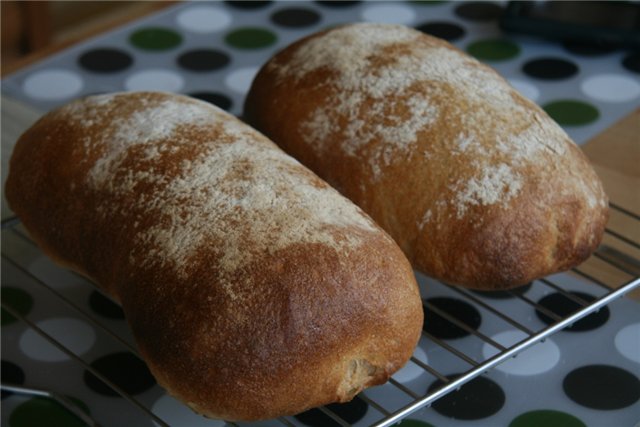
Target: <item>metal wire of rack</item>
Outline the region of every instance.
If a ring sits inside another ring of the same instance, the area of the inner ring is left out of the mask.
[[[549,278],[536,281],[536,286],[546,287],[565,296],[580,307],[568,316],[561,316],[517,291],[505,291],[515,303],[530,307],[552,319],[552,323],[541,329],[535,329],[501,310],[476,292],[453,286],[447,286],[456,295],[525,334],[526,338],[510,346],[504,346],[452,315],[425,300],[425,309],[433,311],[443,318],[497,350],[497,354],[482,360],[477,360],[453,346],[445,340],[423,330],[423,337],[433,346],[437,346],[469,367],[463,374],[450,378],[436,366],[425,362],[414,356],[411,361],[440,383],[439,387],[425,393],[419,393],[392,377],[387,384],[409,402],[399,408],[389,409],[365,391],[358,396],[381,415],[372,425],[376,427],[385,427],[396,423],[416,411],[426,407],[464,384],[537,343],[607,305],[616,299],[631,291],[640,289],[640,242],[638,237],[625,235],[608,225],[602,244],[590,259],[569,273],[598,287],[603,291],[594,301],[586,301]],[[5,238],[10,236],[21,240],[26,244],[35,246],[14,216],[2,222],[2,260],[16,268],[33,280],[54,299],[66,305],[91,324],[117,341],[133,354],[140,357],[135,347],[107,325],[88,313],[69,297],[42,278],[33,274],[17,255],[8,250]],[[156,424],[162,426],[169,425],[148,406],[124,390],[32,321],[4,302],[2,308],[25,324],[117,393]],[[98,422],[78,408],[73,402],[54,390],[36,389],[2,382],[2,390],[52,398],[80,418],[89,425],[98,426]],[[633,228],[639,230],[640,216],[612,203],[610,212],[621,222],[631,223]],[[329,407],[321,407],[320,411],[341,426],[347,427],[352,425]],[[301,425],[292,417],[281,417],[274,421],[281,425],[292,426]],[[97,287],[97,291],[110,298]],[[238,423],[227,422],[233,427]]]

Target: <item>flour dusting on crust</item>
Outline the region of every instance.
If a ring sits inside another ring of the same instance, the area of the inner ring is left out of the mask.
[[[411,157],[425,163],[443,161],[435,152],[466,157],[472,168],[472,176],[465,181],[454,182],[450,187],[454,192],[452,197],[443,201],[458,218],[462,218],[471,205],[499,205],[504,207],[524,189],[523,170],[546,157],[565,156],[572,141],[559,126],[523,98],[495,71],[444,42],[403,26],[380,24],[355,24],[337,28],[308,40],[292,52],[284,63],[277,59],[267,64],[278,77],[299,82],[319,70],[330,73],[331,78],[321,79],[318,84],[330,94],[330,101],[317,107],[300,126],[301,132],[319,157],[329,150],[340,150],[349,157],[367,157],[371,180],[375,182],[384,177],[387,166],[405,163]],[[421,218],[416,219],[421,228],[427,222]],[[420,136],[437,128],[427,137]]]
[[[374,143],[370,166],[374,177],[378,177],[381,165],[388,166],[399,153],[410,153],[420,130],[436,119],[439,110],[427,102],[426,98],[409,90],[413,82],[405,71],[393,66],[377,66],[381,51],[397,44],[412,44],[417,38],[417,33],[401,26],[368,25],[348,27],[332,31],[307,43],[303,49],[299,49],[286,65],[269,64],[282,76],[296,80],[319,69],[327,68],[339,72],[334,82],[341,91],[334,104],[320,107],[305,121],[300,124],[303,134],[307,135],[315,150],[322,152],[326,147],[325,140],[340,129],[337,122],[339,116],[347,116],[346,127],[343,131],[345,143],[341,147],[348,155],[357,156],[362,148]],[[359,111],[364,101],[374,99],[371,109],[365,112]],[[392,96],[397,97],[394,102],[387,101]],[[378,120],[369,120],[372,116]]]
[[[179,276],[188,274],[190,260],[205,248],[216,253],[220,271],[230,274],[259,257],[299,243],[317,243],[330,246],[339,252],[348,251],[361,244],[362,233],[380,232],[371,220],[358,208],[316,177],[261,135],[233,117],[210,105],[184,97],[154,94],[138,98],[138,105],[121,120],[113,120],[111,112],[119,104],[108,97],[94,97],[72,105],[66,111],[72,118],[77,111],[92,109],[92,123],[75,122],[86,130],[85,144],[88,153],[99,154],[88,173],[88,185],[96,191],[132,201],[129,214],[136,229],[136,245],[129,260],[149,267],[171,265]],[[107,199],[97,209],[106,219],[115,214]],[[231,298],[236,297],[231,284],[222,282]],[[100,134],[92,136],[90,127],[100,123]],[[126,94],[110,95],[115,101]],[[147,226],[137,228],[144,220]]]
[[[95,164],[90,172],[89,179],[97,186],[109,180],[114,171],[120,168],[129,151],[135,146],[140,146],[144,151],[146,161],[156,159],[168,151],[175,151],[179,149],[180,144],[189,144],[188,140],[180,138],[170,138],[179,126],[195,126],[214,123],[217,118],[201,106],[185,102],[181,104],[171,100],[166,100],[145,108],[135,111],[128,118],[115,120],[107,131],[109,135],[108,140],[109,145],[104,154]],[[100,95],[95,101],[91,96],[88,101],[98,108],[108,105],[108,99],[116,95]],[[152,171],[144,171],[148,176]],[[169,137],[171,142],[165,141]],[[156,179],[163,179],[160,175]]]
[[[494,167],[482,170],[481,175],[477,178],[473,178],[465,182],[460,183],[454,187],[455,203],[458,218],[462,218],[470,205],[493,205],[499,203],[505,204],[519,193],[523,185],[523,181],[521,176],[506,164],[500,164]]]
[[[373,224],[360,213],[357,207],[345,200],[334,190],[326,186],[317,187],[294,173],[300,167],[297,162],[268,145],[254,143],[255,134],[213,148],[187,168],[184,174],[168,184],[162,197],[171,203],[162,206],[159,213],[169,220],[169,225],[159,224],[145,231],[142,239],[153,243],[159,258],[186,260],[211,238],[220,238],[221,267],[230,273],[251,260],[253,254],[270,253],[297,243],[319,243],[333,247],[338,251],[359,245],[359,239],[347,232],[340,235],[334,230],[355,227],[367,231],[375,231]],[[188,194],[188,205],[179,204]],[[242,218],[243,226],[237,226],[238,218]],[[176,265],[187,265],[182,261]]]

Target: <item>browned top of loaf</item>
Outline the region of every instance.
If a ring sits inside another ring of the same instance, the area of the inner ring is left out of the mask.
[[[39,149],[56,158],[55,174],[62,174],[68,186],[62,200],[69,202],[78,191],[77,200],[93,194],[91,205],[77,211],[95,215],[92,221],[107,224],[115,218],[126,219],[124,235],[134,243],[126,263],[127,267],[170,268],[179,276],[189,274],[188,267],[203,248],[215,245],[220,254],[218,264],[221,272],[232,273],[251,261],[252,255],[278,251],[293,243],[322,243],[339,251],[355,247],[361,243],[355,230],[370,233],[379,231],[373,222],[357,208],[258,133],[239,121],[201,102],[182,97],[168,97],[159,93],[134,98],[121,95],[95,96],[69,105],[44,118],[28,136],[45,129],[41,140],[27,147],[32,151]],[[231,298],[235,296],[232,284],[224,288]],[[114,235],[106,243],[115,245],[121,238]],[[59,191],[60,184],[56,182],[49,185]],[[37,173],[31,182],[40,181]]]
[[[520,95],[493,70],[441,40],[403,26],[379,24],[357,24],[340,27],[305,38],[276,55],[258,74],[247,100],[246,115],[250,122],[362,207],[392,235],[418,267],[442,279],[478,287],[509,286],[581,260],[598,244],[606,216],[607,200],[600,183],[584,156],[562,129],[537,106]],[[585,223],[569,224],[562,216],[584,219]],[[551,230],[561,223],[570,230]],[[477,276],[483,269],[486,277]]]
[[[159,93],[99,95],[72,103],[45,116],[18,141],[12,158],[6,192],[11,205],[35,239],[50,256],[92,278],[121,301],[144,357],[161,384],[202,414],[230,419],[257,419],[292,413],[332,401],[349,399],[362,387],[384,381],[408,359],[418,338],[422,322],[422,307],[410,266],[392,240],[357,207],[259,133],[211,105],[184,97]]]

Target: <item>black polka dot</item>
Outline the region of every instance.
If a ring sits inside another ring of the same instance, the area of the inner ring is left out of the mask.
[[[229,111],[232,106],[232,100],[228,97],[223,94],[210,92],[194,92],[189,94],[189,96],[208,102],[215,105],[224,110]]]
[[[640,380],[633,374],[621,368],[607,365],[589,365],[571,371],[565,378],[563,382],[563,388],[568,397],[577,403],[592,409],[605,410],[612,410],[625,408],[634,404],[640,400]]]
[[[550,311],[561,317],[565,317],[575,312],[584,306],[560,293],[554,293],[544,297],[538,301],[538,304]],[[578,332],[592,330],[598,328],[608,321],[610,314],[608,307],[604,307],[592,313],[576,322],[563,330],[567,331]],[[540,320],[547,324],[554,324],[556,320],[548,316],[540,310],[536,310],[536,314]],[[569,292],[573,295],[588,303],[596,299],[594,296],[580,292]]]
[[[20,385],[24,384],[25,378],[25,374],[23,370],[19,366],[12,362],[5,360],[1,360],[0,376],[3,382],[13,385]],[[13,394],[12,392],[2,391],[1,394],[1,398],[4,399],[9,396]]]
[[[145,363],[133,354],[126,352],[108,354],[100,358],[91,363],[90,366],[128,394],[139,394],[153,387],[156,383]],[[108,396],[120,396],[117,392],[99,379],[89,371],[84,371],[84,381],[87,386],[97,393]]]
[[[92,310],[98,314],[104,317],[111,319],[124,319],[125,317],[122,308],[109,299],[104,296],[100,293],[94,290],[89,297],[89,305]]]
[[[640,73],[640,53],[632,53],[625,56],[622,61],[622,65],[628,70],[636,73]]]
[[[416,27],[418,30],[430,35],[444,39],[448,41],[454,41],[464,36],[465,32],[464,28],[454,23],[450,22],[443,22],[437,21],[435,22],[430,22],[422,24]]]
[[[494,299],[504,299],[513,298],[518,295],[523,295],[531,288],[532,284],[531,282],[521,286],[517,287],[509,290],[510,291],[493,291],[473,290],[473,292],[484,297]]]
[[[368,408],[368,404],[357,396],[349,402],[340,404],[336,403],[325,406],[343,420],[350,424],[354,424],[365,416]],[[299,421],[307,425],[314,427],[339,427],[341,425],[317,408],[315,408],[296,415],[295,418]]]
[[[264,0],[260,1],[260,0],[256,1],[234,0],[226,0],[225,3],[230,6],[239,9],[247,9],[247,10],[264,8],[270,5],[273,1]]]
[[[78,59],[80,66],[89,71],[101,73],[110,73],[122,71],[130,67],[133,63],[133,57],[122,50],[110,48],[100,48],[88,51],[82,54]]]
[[[485,377],[477,377],[463,385],[457,390],[449,393],[437,400],[432,404],[432,408],[439,413],[448,417],[461,420],[477,420],[489,417],[499,412],[504,405],[505,401],[505,394],[501,387],[493,381]],[[429,387],[428,392],[433,392],[444,385],[443,381],[438,380]],[[454,380],[461,375],[456,373],[448,378]]]
[[[338,8],[344,8],[354,6],[362,2],[360,1],[351,1],[347,0],[343,1],[339,0],[319,0],[315,2],[325,7]]]
[[[471,305],[461,300],[447,297],[436,297],[425,300],[426,302],[445,312],[456,319],[474,330],[478,329],[481,323],[481,316],[477,309]],[[423,327],[424,331],[438,338],[447,339],[461,338],[470,334],[469,332],[448,320],[444,317],[425,306],[424,326]]]
[[[577,55],[593,57],[591,56],[599,56],[608,54],[613,52],[617,50],[617,46],[602,44],[588,43],[573,41],[567,41],[562,44],[566,50]]]
[[[526,62],[523,66],[523,72],[532,77],[545,80],[550,80],[565,79],[577,74],[579,70],[577,65],[564,59],[556,58],[539,58]]]
[[[481,2],[472,2],[461,4],[455,8],[455,13],[461,17],[473,21],[490,21],[498,19],[502,14],[503,10],[501,6],[497,4],[489,2]]]
[[[272,14],[270,19],[276,24],[284,27],[295,28],[301,28],[311,26],[318,23],[322,17],[318,13],[310,9],[302,8],[285,8],[287,9],[282,9]]]
[[[220,51],[208,49],[199,49],[186,52],[178,56],[177,63],[183,68],[192,71],[202,72],[203,71],[213,71],[224,67],[230,63],[230,57],[225,53]]]

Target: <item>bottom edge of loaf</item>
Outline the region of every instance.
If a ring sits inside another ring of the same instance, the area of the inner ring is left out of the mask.
[[[150,367],[160,386],[171,396],[182,402],[197,414],[208,419],[235,422],[253,422],[273,419],[284,416],[296,416],[313,409],[334,403],[347,403],[353,400],[360,392],[369,387],[384,384],[399,367],[391,369],[373,365],[363,359],[354,359],[348,363],[349,367],[342,382],[337,385],[334,393],[327,393],[324,398],[316,397],[310,398],[307,404],[300,404],[295,407],[291,406],[287,408],[281,407],[275,407],[265,411],[264,404],[269,398],[264,398],[257,402],[254,408],[241,413],[226,409],[217,410],[210,408],[205,408],[203,404],[192,401],[175,390],[168,384],[162,374]],[[250,399],[246,398],[242,404],[246,407]]]

